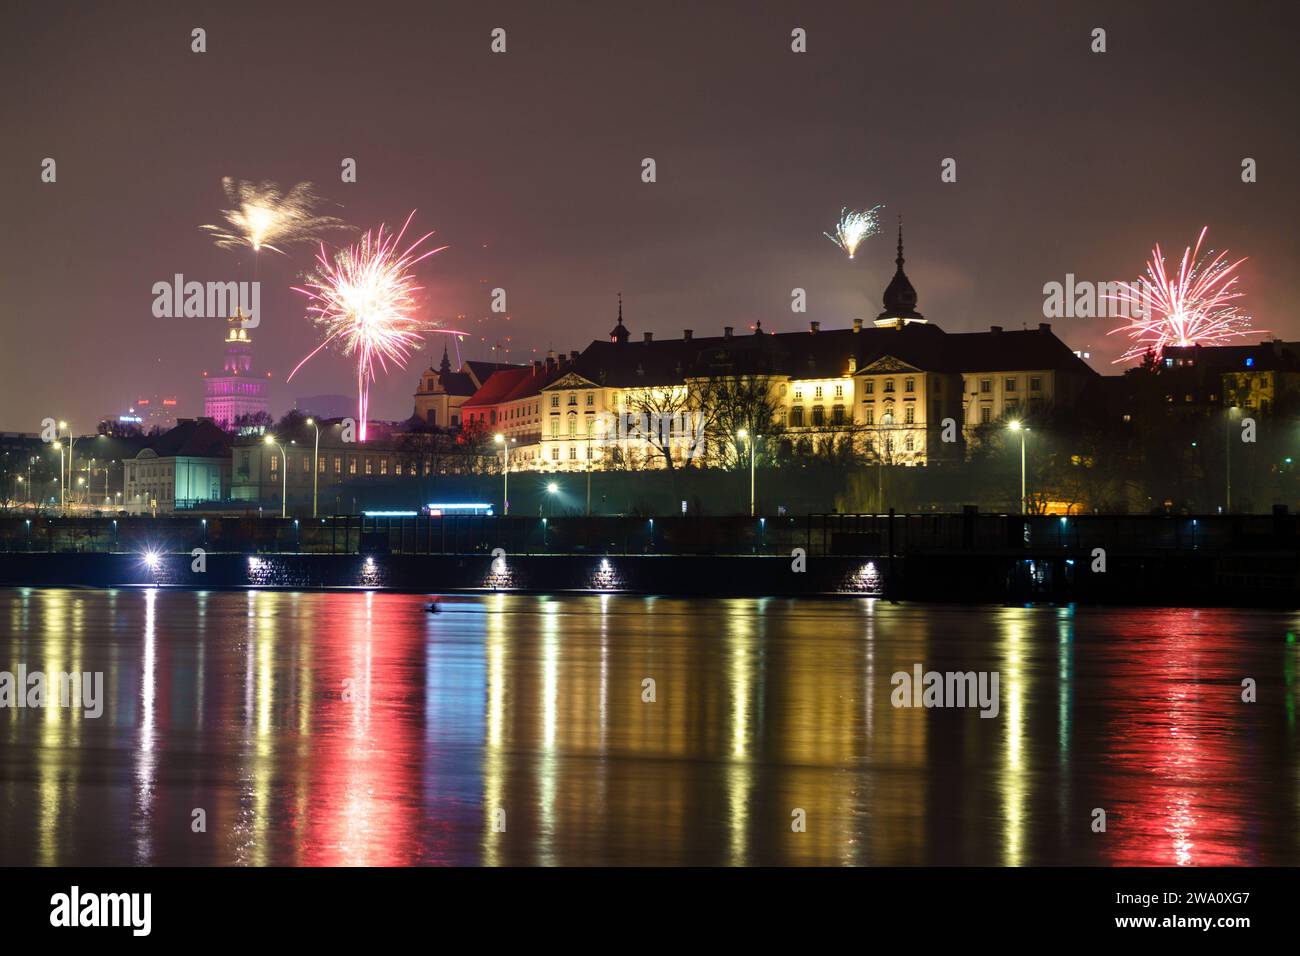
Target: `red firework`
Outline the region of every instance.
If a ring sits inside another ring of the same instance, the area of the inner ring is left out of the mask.
[[[1226,252],[1202,254],[1202,246],[1209,226],[1202,229],[1194,246],[1186,249],[1176,273],[1167,273],[1160,245],[1156,245],[1147,263],[1146,278],[1125,286],[1113,299],[1130,307],[1135,317],[1127,324],[1111,330],[1107,334],[1126,333],[1133,344],[1114,364],[1139,359],[1149,351],[1158,357],[1165,347],[1197,344],[1221,345],[1234,338],[1260,331],[1252,328],[1250,316],[1243,314],[1234,302],[1245,294],[1238,290],[1238,268],[1246,259],[1229,262]]]

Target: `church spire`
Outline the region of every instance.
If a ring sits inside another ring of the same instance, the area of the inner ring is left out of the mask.
[[[626,342],[630,334],[628,330],[623,324],[622,303],[621,290],[618,294],[618,312],[617,323],[614,329],[609,333],[611,342],[618,344],[622,344]]]
[[[883,299],[885,310],[878,316],[877,321],[898,319],[916,321],[924,321],[922,314],[916,311],[917,293],[904,271],[902,215],[899,216],[896,268],[895,274],[884,292]]]
[[[451,369],[447,347],[444,343],[444,353],[439,368],[440,375],[445,376],[450,373]]]

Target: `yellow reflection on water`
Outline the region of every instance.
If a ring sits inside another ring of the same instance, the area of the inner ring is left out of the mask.
[[[748,615],[734,614],[728,620],[726,653],[731,706],[731,759],[726,763],[727,819],[729,839],[729,862],[733,865],[742,865],[747,861],[749,852],[748,833],[750,822],[750,789],[753,784],[753,768],[747,757],[750,748],[752,732],[750,717],[754,662],[753,655],[754,642],[753,619]]]
[[[496,824],[498,811],[505,809],[504,800],[506,757],[502,749],[506,717],[506,626],[504,610],[505,594],[497,593],[486,599],[487,605],[485,643],[486,663],[486,713],[485,717],[486,743],[483,762],[483,861],[485,865],[496,866],[502,863],[502,845],[507,833],[498,831]],[[509,814],[507,810],[506,826],[509,831]]]
[[[1024,664],[1026,618],[1034,610],[1022,608],[1003,608],[997,618],[1001,706],[1000,717],[1004,725],[1003,758],[998,779],[998,788],[1002,801],[1003,832],[1002,863],[1009,866],[1021,866],[1025,861],[1025,824],[1029,787],[1025,764],[1025,702],[1029,695],[1029,673]]]

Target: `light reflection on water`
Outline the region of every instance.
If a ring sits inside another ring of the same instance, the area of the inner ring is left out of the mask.
[[[428,597],[377,592],[0,591],[0,670],[104,671],[104,716],[61,708],[0,710],[0,864],[479,864],[1295,864],[1300,862],[1296,615],[1247,611],[893,606],[868,599],[817,600],[488,595],[443,597],[439,614],[425,613]],[[919,663],[927,670],[997,670],[1000,675],[1000,714],[892,707],[890,675]],[[1259,703],[1242,703],[1241,680],[1257,680]],[[1091,832],[1094,807],[1107,811],[1107,833]],[[791,831],[796,809],[806,815],[806,832]],[[206,832],[193,832],[196,809],[206,814]],[[654,680],[655,702],[644,701],[646,679]]]

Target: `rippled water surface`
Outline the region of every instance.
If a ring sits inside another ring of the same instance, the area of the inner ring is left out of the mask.
[[[103,672],[103,716],[57,707],[0,709],[0,864],[365,864],[1300,864],[1300,772],[1296,729],[1298,615],[1253,611],[895,606],[869,599],[809,600],[490,595],[443,597],[439,614],[426,613],[427,596],[384,593],[0,590],[0,671]],[[998,672],[998,715],[984,720],[975,709],[895,708],[891,674],[924,670]],[[1256,681],[1258,702],[1241,700],[1245,678]],[[1106,833],[1092,832],[1095,807],[1106,812]]]

